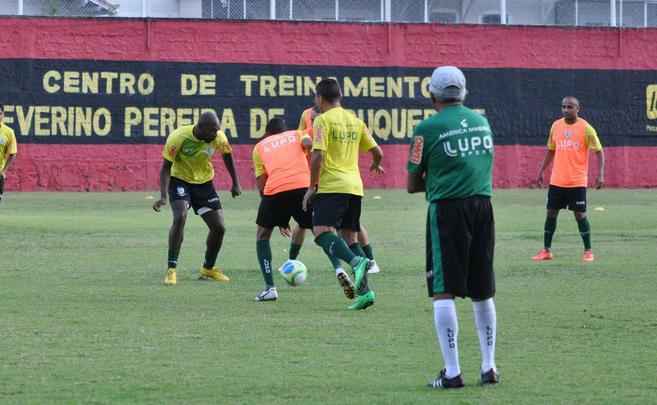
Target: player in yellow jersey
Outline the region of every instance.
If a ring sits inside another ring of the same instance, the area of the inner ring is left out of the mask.
[[[5,124],[3,123],[4,113],[1,105],[0,108],[0,202],[3,196],[6,173],[16,156],[17,152],[17,144],[15,135],[13,130]]]
[[[316,237],[315,241],[329,257],[334,256],[346,262],[352,267],[354,275],[354,284],[358,291],[358,296],[349,309],[359,310],[364,309],[374,304],[375,294],[368,288],[367,271],[371,264],[358,244],[357,237],[360,227],[361,200],[363,195],[363,187],[359,169],[359,152],[369,152],[372,156],[371,170],[378,173],[384,173],[381,164],[383,153],[372,137],[364,122],[341,107],[341,91],[336,79],[324,79],[318,83],[316,89],[321,115],[315,119],[313,128],[314,136],[310,167],[311,171],[310,186],[304,197],[303,205],[306,210],[312,205],[313,219],[313,233]],[[345,274],[336,274],[341,285]],[[335,234],[338,229],[342,232],[342,239]]]
[[[169,232],[168,269],[164,282],[167,286],[177,284],[176,268],[187,216],[187,212],[190,207],[204,220],[209,230],[206,243],[205,259],[200,272],[200,279],[209,279],[226,283],[230,279],[214,265],[221,248],[225,230],[222,208],[219,197],[213,185],[214,171],[212,160],[215,151],[219,151],[222,155],[225,166],[232,179],[231,193],[233,197],[240,195],[241,191],[231,154],[232,150],[226,136],[220,129],[219,119],[214,112],[204,112],[196,124],[180,127],[170,134],[163,151],[163,163],[160,174],[160,199],[154,203],[153,209],[158,212],[170,200],[173,216],[173,222]]]
[[[301,116],[298,126],[298,130],[305,131],[312,137],[313,135],[313,123],[315,119],[320,113],[318,102],[318,98],[315,94],[314,105],[304,110]],[[368,271],[369,274],[375,273],[379,273],[380,269],[374,258],[372,246],[369,241],[368,231],[362,223],[358,235],[358,242],[361,246],[363,251],[368,259],[372,261],[371,267]],[[297,226],[292,233],[289,257],[292,260],[296,259],[305,238],[305,229]],[[340,265],[338,260],[332,259],[333,266],[337,269]]]

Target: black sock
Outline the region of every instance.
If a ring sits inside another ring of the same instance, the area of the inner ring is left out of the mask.
[[[350,245],[349,244],[349,248],[356,256],[365,257],[367,256],[361,247],[361,245],[357,242]]]
[[[168,268],[175,269],[177,266],[177,258],[169,258],[168,261]]]
[[[557,218],[547,217],[545,221],[544,232],[544,246],[546,250],[551,248],[552,239],[555,231],[556,230]]]
[[[587,217],[585,217],[577,221],[577,223],[580,234],[586,251],[591,249],[591,242],[590,225]]]
[[[204,261],[203,266],[206,269],[211,269],[215,266],[216,260],[216,256],[214,259],[210,258],[209,257],[208,252],[206,252]]]
[[[265,283],[267,287],[273,287],[274,285],[271,266],[272,256],[270,244],[270,240],[258,240],[256,244],[256,248],[258,260],[260,267]]]
[[[362,249],[368,259],[373,260],[374,260],[373,252],[372,248],[370,244],[362,246]]]
[[[290,245],[289,255],[289,259],[292,260],[296,260],[299,254],[301,247],[301,245],[300,244],[296,244],[292,242]]]

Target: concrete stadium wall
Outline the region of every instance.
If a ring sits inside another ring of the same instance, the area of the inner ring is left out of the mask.
[[[469,104],[486,112],[497,136],[495,179],[496,187],[526,187],[533,181],[544,152],[544,141],[551,121],[559,116],[560,97],[570,93],[584,98],[584,115],[599,131],[607,153],[607,183],[615,187],[657,187],[657,102],[650,96],[657,92],[657,51],[654,45],[657,29],[608,29],[401,24],[355,24],[239,21],[1,18],[0,23],[0,102],[8,108],[5,121],[18,132],[19,157],[7,175],[7,190],[58,190],[105,191],[157,189],[163,136],[150,137],[139,129],[131,136],[120,133],[127,119],[119,116],[109,135],[67,133],[61,128],[38,122],[38,109],[27,115],[28,106],[66,105],[104,107],[115,116],[124,105],[136,103],[140,106],[175,106],[178,102],[191,108],[214,105],[213,97],[183,97],[164,88],[176,74],[179,65],[197,72],[209,69],[217,74],[217,94],[219,110],[235,105],[233,131],[229,132],[243,186],[254,187],[250,158],[251,148],[258,138],[251,113],[257,107],[275,108],[280,102],[288,123],[296,123],[300,111],[310,103],[310,97],[301,91],[289,96],[266,97],[266,93],[245,96],[238,72],[256,70],[256,74],[280,77],[290,69],[303,76],[326,75],[335,70],[339,77],[368,78],[393,76],[418,77],[418,94],[401,98],[363,94],[344,101],[352,108],[394,109],[396,105],[422,112],[430,103],[423,95],[422,81],[436,65],[453,64],[464,68],[471,79]],[[44,91],[44,72],[54,70],[100,70],[134,71],[133,64],[139,62],[139,70],[160,72],[165,79],[157,81],[162,95],[95,95]],[[399,135],[381,132],[378,139],[386,155],[386,177],[364,176],[368,187],[404,187],[409,127]],[[217,185],[227,186],[227,177],[218,158]],[[224,70],[231,79],[219,80]]]

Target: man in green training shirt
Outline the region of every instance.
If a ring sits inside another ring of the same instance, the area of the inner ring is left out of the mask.
[[[493,136],[487,118],[462,105],[466,95],[466,81],[462,72],[454,66],[442,66],[433,71],[430,84],[431,98],[437,113],[421,122],[415,129],[407,167],[408,171],[407,188],[409,193],[425,191],[428,204],[426,255],[426,272],[429,296],[433,299],[435,327],[444,362],[444,368],[428,386],[443,389],[464,387],[458,357],[458,323],[454,297],[470,297],[473,302],[474,317],[479,337],[482,360],[480,372],[482,385],[498,383],[499,379],[495,364],[496,314],[493,298],[495,294],[495,282],[493,268],[494,240],[494,226],[493,211],[490,199],[492,192]]]

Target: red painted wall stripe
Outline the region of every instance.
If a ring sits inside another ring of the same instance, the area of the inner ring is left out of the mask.
[[[0,54],[4,58],[94,59],[129,61],[168,61],[357,66],[392,66],[433,67],[443,64],[453,64],[463,67],[654,70],[657,66],[656,29],[580,28],[512,26],[413,24],[378,24],[192,20],[82,19],[13,18],[0,18]]]
[[[49,145],[27,144],[20,147],[18,158],[8,173],[6,187],[8,191],[141,191],[158,189],[162,145]],[[657,187],[657,179],[654,168],[657,161],[657,147],[612,147],[604,149],[607,159],[606,180],[609,187]],[[512,145],[508,146],[496,146],[494,181],[496,187],[526,187],[532,185],[545,152],[545,147]],[[384,177],[368,174],[369,156],[365,155],[361,162],[361,169],[367,188],[405,188],[408,145],[382,145],[385,155],[384,165],[387,171]],[[239,176],[243,187],[252,189],[255,185],[250,157],[253,145],[234,145],[234,153]],[[215,159],[217,173],[215,181],[221,189],[228,189],[230,181],[220,159]],[[596,161],[592,156],[590,182],[594,181]],[[66,160],[64,156],[79,156],[74,160]]]
[[[654,45],[657,29],[517,27],[416,24],[357,24],[188,20],[70,19],[25,18],[0,18],[0,56],[9,59],[74,59],[87,60],[217,62],[343,66],[387,66],[432,67],[442,64],[455,64],[462,67],[481,68],[608,69],[657,70],[657,49]],[[161,145],[53,145],[21,144],[17,161],[8,173],[7,190],[57,190],[96,191],[157,189]],[[657,163],[657,147],[611,147],[606,149],[608,161],[607,181],[610,186],[627,187],[657,187],[654,167]],[[496,147],[495,184],[499,187],[525,187],[533,181],[545,147],[511,145]],[[404,187],[407,145],[385,145],[387,174],[384,178],[365,176],[368,187]],[[235,150],[240,176],[245,187],[253,187],[249,145],[236,145]],[[219,163],[218,185],[225,188],[228,180]]]

